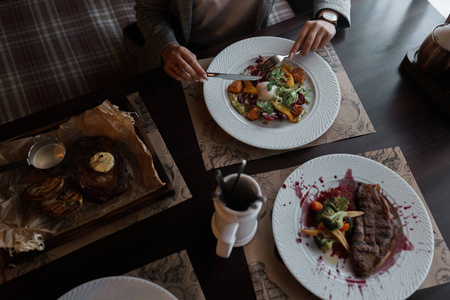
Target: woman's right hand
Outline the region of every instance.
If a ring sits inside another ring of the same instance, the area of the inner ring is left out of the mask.
[[[197,60],[195,55],[187,48],[174,43],[172,43],[165,48],[162,53],[162,58],[164,61],[164,69],[167,74],[173,78],[179,81],[203,82],[204,80],[208,80],[206,73],[200,65]]]
[[[336,33],[336,29],[334,25],[328,22],[321,20],[311,20],[306,22],[298,36],[289,54],[289,58],[292,58],[295,54],[295,53],[301,49],[301,55],[304,56],[310,52],[314,52],[318,49],[324,48],[327,43],[334,37]]]

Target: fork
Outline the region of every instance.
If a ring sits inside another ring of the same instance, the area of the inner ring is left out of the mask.
[[[266,72],[268,71],[277,65],[286,58],[290,56],[288,55],[273,55],[266,60],[260,65],[257,67],[260,68],[262,71]],[[301,50],[299,51],[293,55],[293,57],[298,54],[301,53]]]

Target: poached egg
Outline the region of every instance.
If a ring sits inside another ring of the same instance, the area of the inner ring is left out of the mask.
[[[269,91],[267,87],[267,86],[269,83],[269,81],[262,81],[264,82],[259,82],[256,87],[257,90],[258,100],[267,101],[273,100],[276,88],[276,86],[272,86],[271,90]]]

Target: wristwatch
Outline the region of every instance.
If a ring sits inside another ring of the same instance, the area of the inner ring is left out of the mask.
[[[318,20],[323,20],[330,23],[334,25],[337,31],[337,19],[338,19],[336,14],[329,12],[325,12],[320,16],[319,15]]]

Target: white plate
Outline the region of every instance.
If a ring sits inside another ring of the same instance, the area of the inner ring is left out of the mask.
[[[272,224],[276,245],[285,264],[294,277],[307,289],[319,297],[326,299],[404,299],[411,295],[422,283],[430,269],[434,250],[434,241],[431,223],[427,212],[422,202],[410,185],[392,170],[368,158],[345,154],[335,154],[318,157],[305,163],[291,173],[280,190],[274,203]],[[354,180],[370,184],[380,184],[383,193],[396,209],[398,213],[404,237],[403,244],[388,265],[388,261],[369,278],[355,278],[352,271],[350,259],[339,259],[329,253],[325,254],[316,247],[312,238],[303,234],[299,235],[300,229],[305,228],[306,216],[309,212],[309,204],[319,192],[339,186],[339,180],[345,177],[349,169],[352,173]]]
[[[124,276],[118,276],[114,277],[108,277],[94,280],[83,284],[71,290],[59,298],[58,300],[113,300],[121,300],[125,299],[136,300],[141,299],[176,300],[177,298],[163,288],[147,280],[139,278]]]
[[[315,53],[311,53],[304,57],[300,55],[293,58],[289,64],[295,67],[301,67],[306,71],[308,76],[304,84],[313,90],[314,96],[307,108],[309,113],[297,123],[273,121],[266,124],[259,121],[250,121],[244,116],[237,113],[230,103],[227,94],[227,87],[233,81],[216,78],[211,78],[204,83],[204,95],[207,107],[213,118],[223,130],[238,140],[245,143],[259,148],[275,150],[291,149],[300,147],[313,141],[321,136],[333,123],[339,111],[340,103],[340,91],[338,82],[334,73],[328,63]],[[208,72],[216,72],[242,74],[248,65],[255,65],[255,61],[259,55],[266,57],[276,54],[286,55],[290,50],[294,42],[286,39],[275,37],[258,37],[242,40],[231,45],[218,54],[208,67]]]

